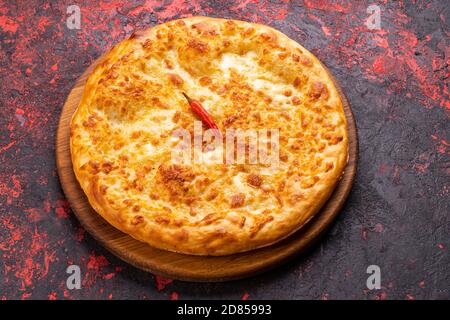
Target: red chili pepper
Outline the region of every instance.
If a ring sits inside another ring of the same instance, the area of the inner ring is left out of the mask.
[[[199,117],[206,126],[212,129],[215,129],[220,130],[211,116],[203,107],[199,101],[195,100],[194,100],[189,97],[183,92],[181,93],[184,95],[188,102],[191,108]]]

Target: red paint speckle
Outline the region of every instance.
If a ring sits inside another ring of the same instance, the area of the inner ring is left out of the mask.
[[[170,300],[178,300],[179,298],[179,294],[176,292],[172,292],[170,296]]]
[[[382,224],[381,223],[377,223],[374,228],[374,230],[376,233],[380,233],[383,232],[384,228]]]
[[[376,57],[373,63],[373,71],[380,74],[381,72],[382,74],[385,70],[384,64],[385,65],[384,59],[386,59],[382,56],[377,56],[379,57]]]
[[[155,275],[155,279],[157,290],[160,291],[164,289],[167,285],[172,283],[173,281],[173,280],[165,278],[161,276]]]
[[[375,300],[386,300],[387,298],[387,293],[383,291],[378,293],[377,293],[375,297]]]
[[[242,295],[241,300],[248,300],[249,296],[249,294],[250,293],[246,292]]]
[[[104,274],[103,279],[104,279],[108,280],[113,278],[115,275],[115,273],[109,273],[105,275]]]
[[[25,300],[31,297],[32,295],[32,293],[23,293],[21,299],[24,300]]]
[[[429,163],[416,163],[415,165],[414,163],[414,168],[420,173],[425,173],[429,165]]]
[[[63,294],[64,298],[69,299],[71,298],[69,291],[70,290],[65,289],[64,290]]]
[[[56,260],[56,253],[48,241],[48,236],[44,231],[40,232],[36,226],[33,233],[32,231],[31,242],[21,246],[21,254],[24,259],[18,259],[15,261],[15,265],[11,266],[10,271],[14,271],[14,275],[20,283],[20,289],[18,290],[24,291],[29,288],[33,287],[35,282],[45,278],[48,273],[50,263]]]
[[[48,294],[48,300],[57,300],[57,294],[56,292],[52,292]]]
[[[89,257],[88,263],[87,264],[87,268],[91,270],[98,270],[105,266],[108,266],[109,264],[109,263],[105,257],[101,255],[100,256],[96,256],[95,253],[92,253]]]
[[[379,166],[379,170],[377,170],[381,173],[386,173],[389,169],[389,165],[387,164],[382,164]]]
[[[51,194],[49,193],[48,192],[46,199],[44,199],[43,205],[45,213],[50,213],[51,209],[51,203],[50,198]]]
[[[7,196],[6,203],[6,204],[11,205],[15,199],[19,198],[22,195],[23,191],[22,184],[17,175],[12,175],[9,180],[3,181],[2,182],[3,177],[0,177],[0,196],[5,195]],[[8,179],[7,177],[4,178]]]
[[[67,218],[68,216],[64,209],[60,207],[59,207],[55,209],[55,211],[58,217],[63,218]]]
[[[86,266],[88,271],[86,272],[82,282],[83,286],[88,287],[92,286],[96,281],[98,279],[104,279],[104,269],[110,265],[109,261],[105,257],[101,255],[96,255],[93,251],[89,256]]]
[[[37,25],[40,32],[44,32],[47,26],[49,26],[51,23],[50,19],[48,17],[44,16],[42,16],[38,21]]]
[[[350,3],[344,4],[335,3],[323,0],[305,0],[304,3],[307,8],[325,11],[334,12],[347,13],[351,4]]]
[[[330,36],[331,34],[330,28],[329,28],[325,26],[320,27],[322,28],[322,30],[326,36]]]
[[[85,234],[85,229],[82,227],[78,227],[78,229],[75,236],[75,239],[80,242],[84,240]]]
[[[366,241],[368,238],[368,230],[364,227],[362,227],[361,230],[361,238]]]
[[[414,296],[410,294],[406,294],[406,299],[409,300],[415,300],[415,297]]]
[[[17,23],[18,19],[14,18],[14,19],[7,16],[1,16],[0,14],[0,28],[3,29],[4,32],[9,32],[16,33],[20,25],[21,24]]]
[[[68,218],[69,216],[69,210],[70,206],[67,200],[57,200],[56,205],[55,212],[58,218]]]
[[[27,209],[24,209],[24,212],[28,213],[28,219],[33,222],[35,223],[40,221],[44,219],[44,217],[42,213],[41,215],[41,210],[37,208],[31,208]]]

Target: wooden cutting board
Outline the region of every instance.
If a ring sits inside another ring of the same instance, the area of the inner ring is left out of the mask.
[[[93,63],[81,76],[70,93],[63,107],[57,131],[56,148],[56,161],[61,185],[73,211],[84,228],[102,245],[117,257],[138,268],[159,275],[180,280],[205,282],[224,281],[242,278],[257,274],[278,266],[304,251],[324,234],[340,211],[350,191],[356,172],[358,145],[356,125],[350,106],[338,83],[333,79],[342,97],[349,130],[349,161],[341,180],[331,197],[318,214],[303,228],[283,241],[267,247],[243,253],[220,257],[206,257],[185,255],[157,249],[136,240],[130,236],[119,231],[109,224],[93,210],[78,183],[73,172],[70,151],[70,124],[71,118],[81,99],[86,80],[96,65],[102,61],[103,55]]]

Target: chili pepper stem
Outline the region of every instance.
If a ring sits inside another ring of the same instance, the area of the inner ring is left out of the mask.
[[[188,95],[183,92],[182,93],[188,102],[190,105],[192,101],[192,100]]]

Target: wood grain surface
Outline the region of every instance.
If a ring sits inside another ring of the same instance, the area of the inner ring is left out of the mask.
[[[287,238],[271,246],[247,252],[221,257],[206,257],[185,255],[157,249],[137,240],[113,227],[92,209],[73,172],[70,151],[70,124],[71,118],[81,99],[85,83],[89,75],[98,63],[102,62],[103,56],[93,63],[81,76],[70,93],[63,107],[57,132],[56,145],[56,162],[61,185],[73,211],[82,225],[96,240],[117,257],[136,267],[146,271],[173,279],[203,282],[224,281],[242,278],[258,274],[275,267],[303,252],[323,235],[340,211],[350,191],[356,173],[358,148],[357,129],[350,106],[337,81],[333,78],[344,102],[345,114],[348,122],[349,136],[349,160],[342,178],[329,200],[309,223],[299,231]]]

